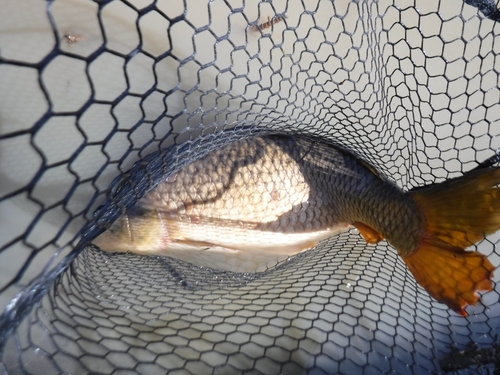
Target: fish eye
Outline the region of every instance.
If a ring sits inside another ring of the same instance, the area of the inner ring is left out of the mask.
[[[140,216],[144,216],[148,211],[148,210],[141,206],[137,204],[128,209],[127,212],[128,215],[137,217]]]

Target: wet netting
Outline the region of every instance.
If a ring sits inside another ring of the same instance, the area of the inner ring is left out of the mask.
[[[101,0],[0,0],[0,312],[0,374],[374,374],[499,373],[500,287],[482,295],[482,303],[468,308],[469,317],[463,317],[428,296],[387,241],[369,246],[355,229],[321,242],[317,247],[253,273],[204,267],[176,258],[103,252],[89,243],[158,183],[205,154],[231,142],[263,132],[306,133],[337,144],[359,155],[405,190],[462,175],[493,156],[500,147],[500,17],[497,4],[487,0],[396,1],[258,0]],[[500,263],[499,232],[470,249],[485,253],[496,268]]]

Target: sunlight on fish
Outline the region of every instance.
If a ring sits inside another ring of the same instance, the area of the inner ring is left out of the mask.
[[[355,226],[368,243],[373,244],[385,239],[396,249],[418,282],[433,297],[465,316],[465,307],[480,300],[477,291],[492,289],[493,266],[485,255],[464,250],[500,228],[500,192],[496,187],[500,182],[500,168],[487,168],[470,172],[461,177],[406,193],[385,179],[370,165],[347,152],[315,139],[298,136],[274,135],[241,140],[223,147],[188,165],[162,182],[93,242],[104,251],[129,252],[172,256],[199,265],[236,272],[254,272],[271,268],[289,257],[316,246],[319,242]],[[352,281],[346,279],[345,287],[350,288]]]

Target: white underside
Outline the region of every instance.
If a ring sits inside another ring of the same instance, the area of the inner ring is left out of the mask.
[[[97,239],[94,244],[107,251],[132,252],[147,255],[157,255],[170,256],[200,266],[235,272],[261,272],[273,267],[290,257],[315,246],[318,242],[348,229],[348,225],[339,225],[322,231],[301,233],[283,233],[249,230],[242,228],[215,228],[204,225],[195,226],[187,224],[186,229],[179,224],[178,233],[184,233],[189,236],[183,238],[180,234],[171,242],[166,243],[161,235],[157,236],[158,241],[145,243],[141,246],[136,245],[124,246],[123,242],[116,241],[110,233]],[[115,248],[114,244],[119,244],[119,248]]]

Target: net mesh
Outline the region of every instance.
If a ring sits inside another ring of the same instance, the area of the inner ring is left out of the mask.
[[[0,0],[0,310],[0,373],[13,374],[248,374],[361,374],[492,373],[499,361],[497,335],[500,329],[499,288],[483,295],[483,305],[469,308],[465,319],[429,297],[417,284],[393,249],[384,242],[368,246],[354,230],[326,240],[315,248],[259,273],[239,273],[205,268],[171,258],[105,253],[87,244],[163,178],[210,151],[232,141],[267,131],[312,134],[336,143],[362,156],[405,190],[461,175],[492,156],[500,146],[500,73],[499,12],[494,1],[349,1],[157,0],[101,1],[79,0]],[[498,267],[498,232],[475,246]]]

